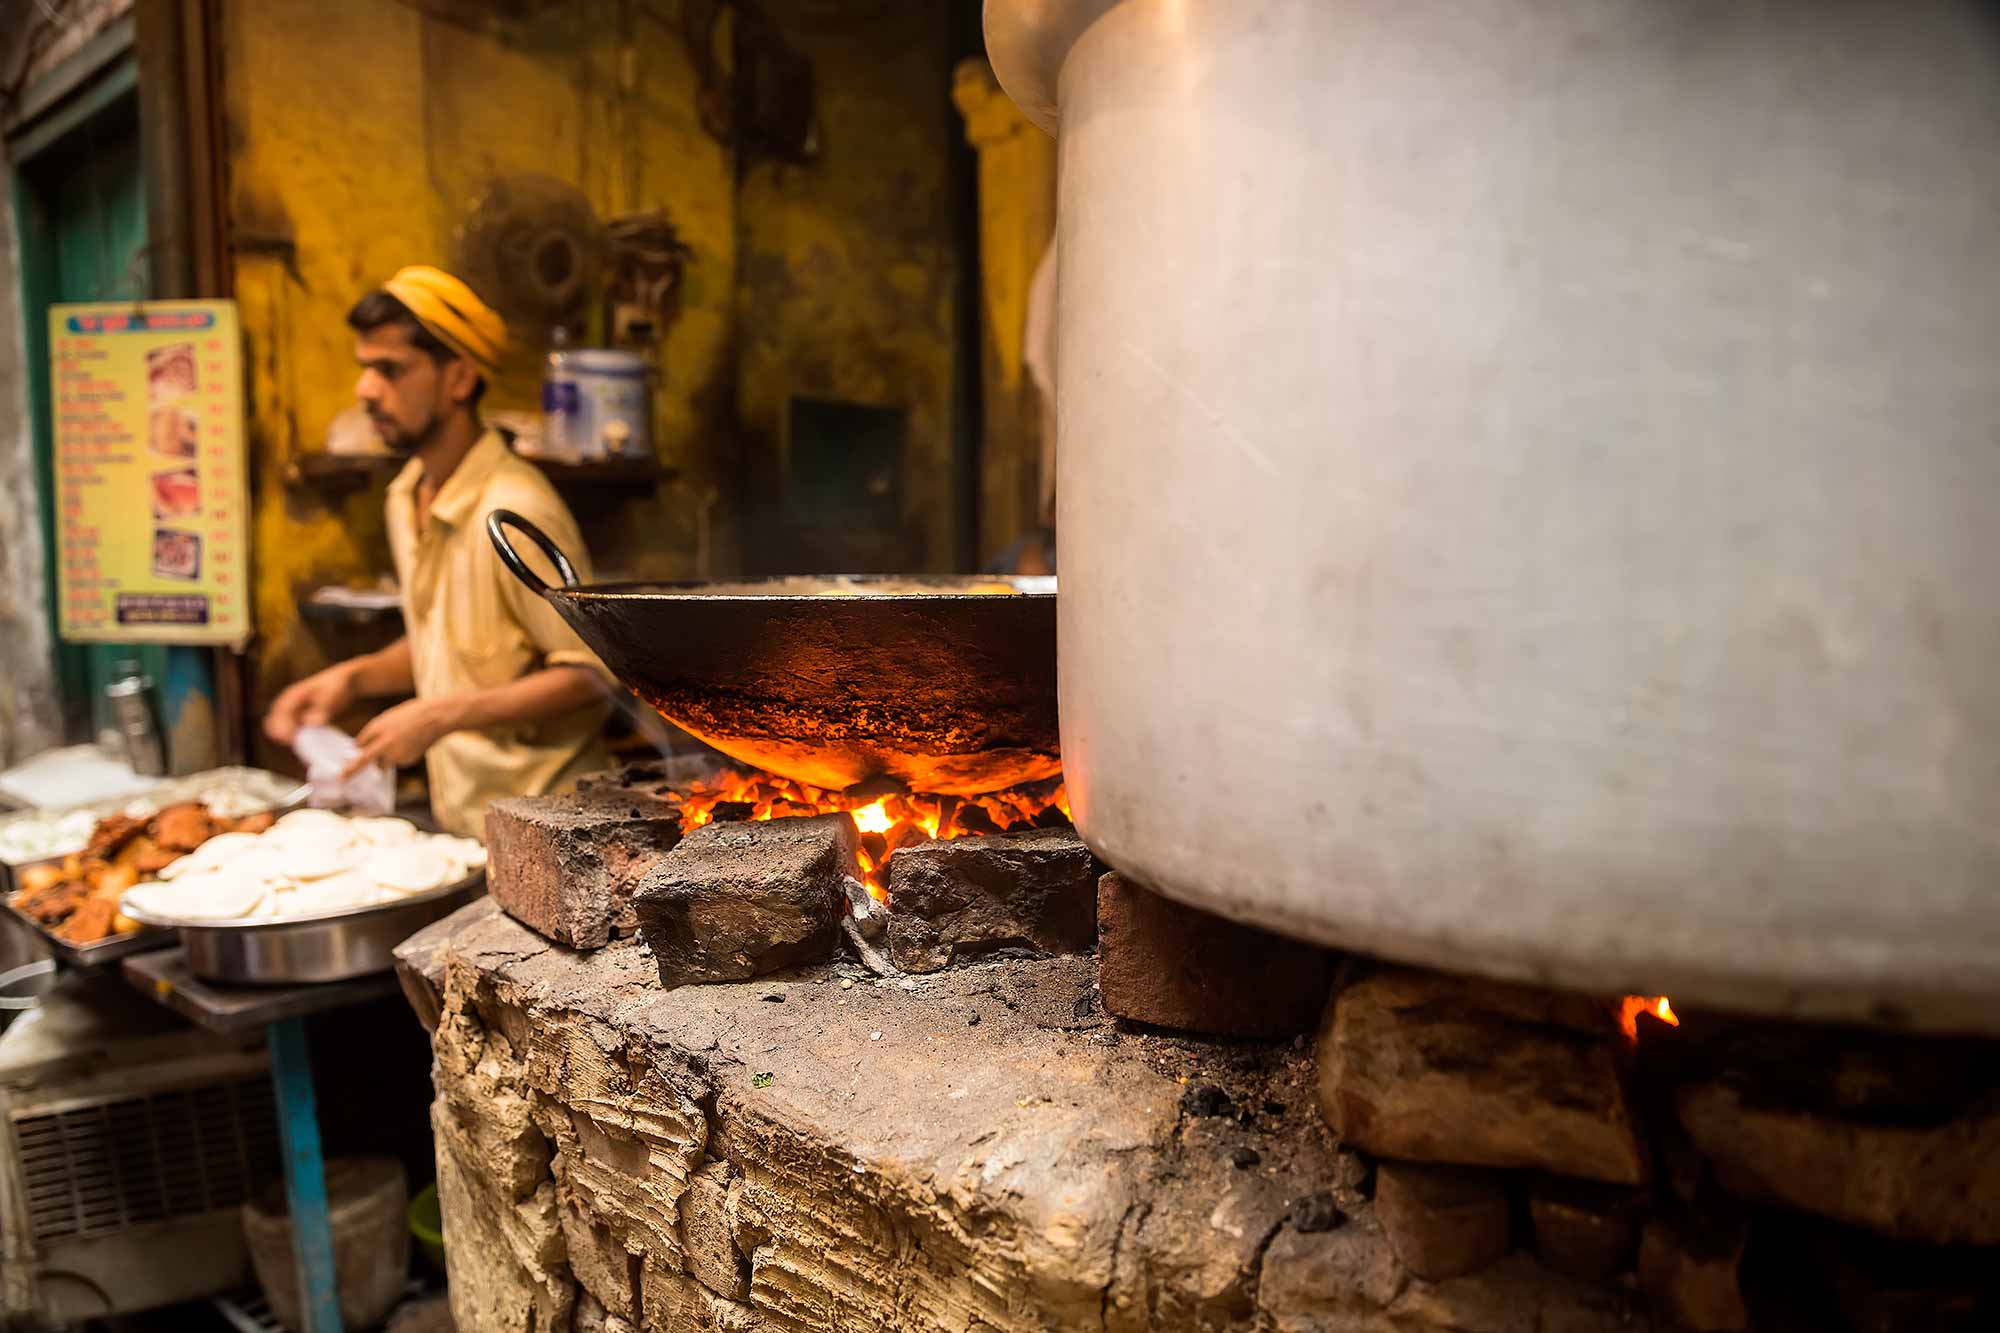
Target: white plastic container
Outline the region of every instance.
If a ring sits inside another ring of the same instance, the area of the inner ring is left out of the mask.
[[[544,448],[553,456],[576,462],[609,458],[650,456],[650,386],[645,360],[635,353],[610,349],[567,349],[557,345],[549,354],[543,389]]]

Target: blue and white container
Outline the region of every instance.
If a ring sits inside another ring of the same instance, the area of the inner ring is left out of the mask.
[[[650,386],[645,360],[636,353],[609,349],[568,349],[558,346],[550,351],[543,388],[544,448],[553,455],[574,461],[650,456]]]

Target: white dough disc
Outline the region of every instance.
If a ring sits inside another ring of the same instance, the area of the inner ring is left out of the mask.
[[[419,840],[424,835],[408,820],[386,816],[365,816],[353,818],[350,822],[352,831],[357,838],[375,846],[392,846]]]
[[[279,907],[279,919],[311,917],[377,903],[382,898],[382,892],[368,877],[353,871],[347,871],[304,884],[284,895]]]
[[[212,869],[225,864],[258,844],[258,835],[229,832],[210,838],[193,851],[170,863],[156,874],[158,879],[170,881],[188,873]]]
[[[416,894],[441,887],[460,877],[454,860],[433,838],[420,842],[375,849],[361,864],[360,873],[382,887],[403,894]]]
[[[293,811],[278,819],[264,837],[315,834],[325,837],[346,837],[350,835],[350,821],[344,816],[332,811],[308,808]]]
[[[292,880],[301,882],[321,879],[352,870],[366,851],[366,847],[349,837],[322,837],[315,835],[302,837],[290,842],[281,844],[283,855],[271,857],[271,864]]]
[[[487,853],[483,844],[472,838],[441,835],[432,838],[431,842],[445,851],[456,867],[454,878],[462,878],[473,870],[484,867],[487,861]]]
[[[149,913],[187,921],[224,921],[241,919],[250,915],[266,895],[266,888],[259,882],[223,870],[185,875],[169,885],[155,886],[147,890],[140,906]]]

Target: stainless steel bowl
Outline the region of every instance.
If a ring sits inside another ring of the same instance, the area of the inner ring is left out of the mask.
[[[204,979],[235,984],[292,984],[336,981],[383,971],[393,966],[393,949],[416,931],[456,910],[483,892],[485,877],[483,869],[453,884],[392,903],[353,908],[312,917],[274,921],[192,922],[125,909],[128,915],[145,924],[178,927],[191,972]]]

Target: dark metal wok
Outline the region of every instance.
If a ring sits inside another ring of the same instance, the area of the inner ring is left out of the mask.
[[[507,510],[495,510],[487,530],[503,562],[524,584],[547,599],[616,677],[669,720],[715,748],[748,764],[824,788],[839,789],[887,775],[918,791],[972,795],[1059,773],[1054,578],[794,577],[733,582],[582,585],[564,553],[532,523]],[[552,588],[513,548],[503,529],[512,526],[529,537],[548,558],[565,586]]]

